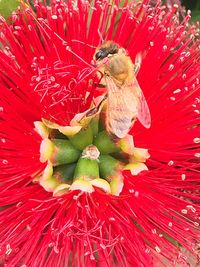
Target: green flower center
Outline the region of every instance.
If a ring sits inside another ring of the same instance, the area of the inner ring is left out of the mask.
[[[90,193],[96,190],[101,190],[108,194],[119,195],[123,188],[124,181],[122,173],[123,170],[130,170],[133,175],[137,175],[140,171],[147,170],[145,162],[149,155],[146,149],[138,148],[134,148],[132,136],[128,135],[126,138],[120,139],[115,143],[107,133],[103,126],[103,122],[99,119],[99,115],[95,115],[82,125],[78,124],[70,126],[61,126],[55,123],[45,120],[35,122],[35,128],[42,138],[40,149],[40,162],[46,163],[46,167],[41,175],[37,180],[46,191],[53,193],[53,196],[60,196],[72,190],[79,190]]]

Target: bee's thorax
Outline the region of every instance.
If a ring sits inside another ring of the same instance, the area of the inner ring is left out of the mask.
[[[110,76],[115,79],[121,84],[128,80],[133,80],[134,74],[134,67],[132,62],[129,56],[127,56],[124,54],[115,54],[117,55],[113,55],[109,60],[107,64],[105,64],[105,69],[104,73]]]

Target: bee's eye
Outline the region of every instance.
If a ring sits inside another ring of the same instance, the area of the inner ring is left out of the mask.
[[[105,58],[108,54],[106,51],[100,50],[95,54],[95,59],[97,60]]]
[[[104,54],[102,50],[99,50],[95,55],[95,59],[98,60],[103,58],[103,54]]]

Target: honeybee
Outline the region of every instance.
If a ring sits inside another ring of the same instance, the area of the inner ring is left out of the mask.
[[[86,114],[86,116],[90,116],[95,113],[99,112],[105,101],[107,102],[106,113],[106,128],[109,134],[117,138],[122,138],[126,136],[133,125],[137,118],[145,128],[149,128],[151,124],[151,118],[149,109],[147,103],[140,87],[137,81],[136,76],[140,66],[141,60],[140,56],[137,57],[134,65],[126,50],[115,43],[111,41],[107,41],[99,47],[96,50],[93,58],[98,69],[103,75],[100,85],[106,86],[107,92],[103,99],[98,106],[90,110]]]

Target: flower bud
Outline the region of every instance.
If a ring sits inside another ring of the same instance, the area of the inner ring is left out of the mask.
[[[76,166],[74,175],[74,179],[78,179],[78,178],[82,177],[88,180],[91,180],[99,177],[99,169],[98,162],[95,160],[90,159],[81,157],[78,161]]]
[[[100,153],[105,154],[112,153],[120,151],[120,148],[112,141],[110,137],[107,133],[106,131],[102,131],[100,132],[99,132],[93,143],[99,149]]]
[[[76,179],[81,178],[89,180],[92,180],[96,178],[99,178],[99,169],[98,162],[99,152],[97,148],[93,145],[89,145],[91,146],[86,147],[77,163],[75,170],[74,177]]]
[[[71,163],[73,164],[65,164],[57,166],[53,168],[53,174],[56,179],[62,183],[71,183],[74,176],[75,166],[76,168],[76,163]]]
[[[79,157],[80,155],[80,151],[75,148],[71,143],[69,140],[57,139],[52,139],[52,141],[55,147],[52,155],[50,159],[53,164],[53,166],[56,166],[64,164],[71,163],[75,162]]]
[[[115,174],[119,169],[122,164],[121,162],[109,155],[101,155],[99,159],[99,161],[100,177],[101,177],[109,181],[110,181],[109,177]]]
[[[80,150],[82,150],[87,146],[91,144],[92,144],[93,140],[93,135],[92,128],[89,126],[86,127],[88,128],[82,128],[78,133],[68,139],[70,139],[70,141],[74,147]]]
[[[94,137],[96,137],[98,133],[99,129],[99,115],[95,115],[97,116],[95,117],[91,120],[90,124],[92,131]]]

